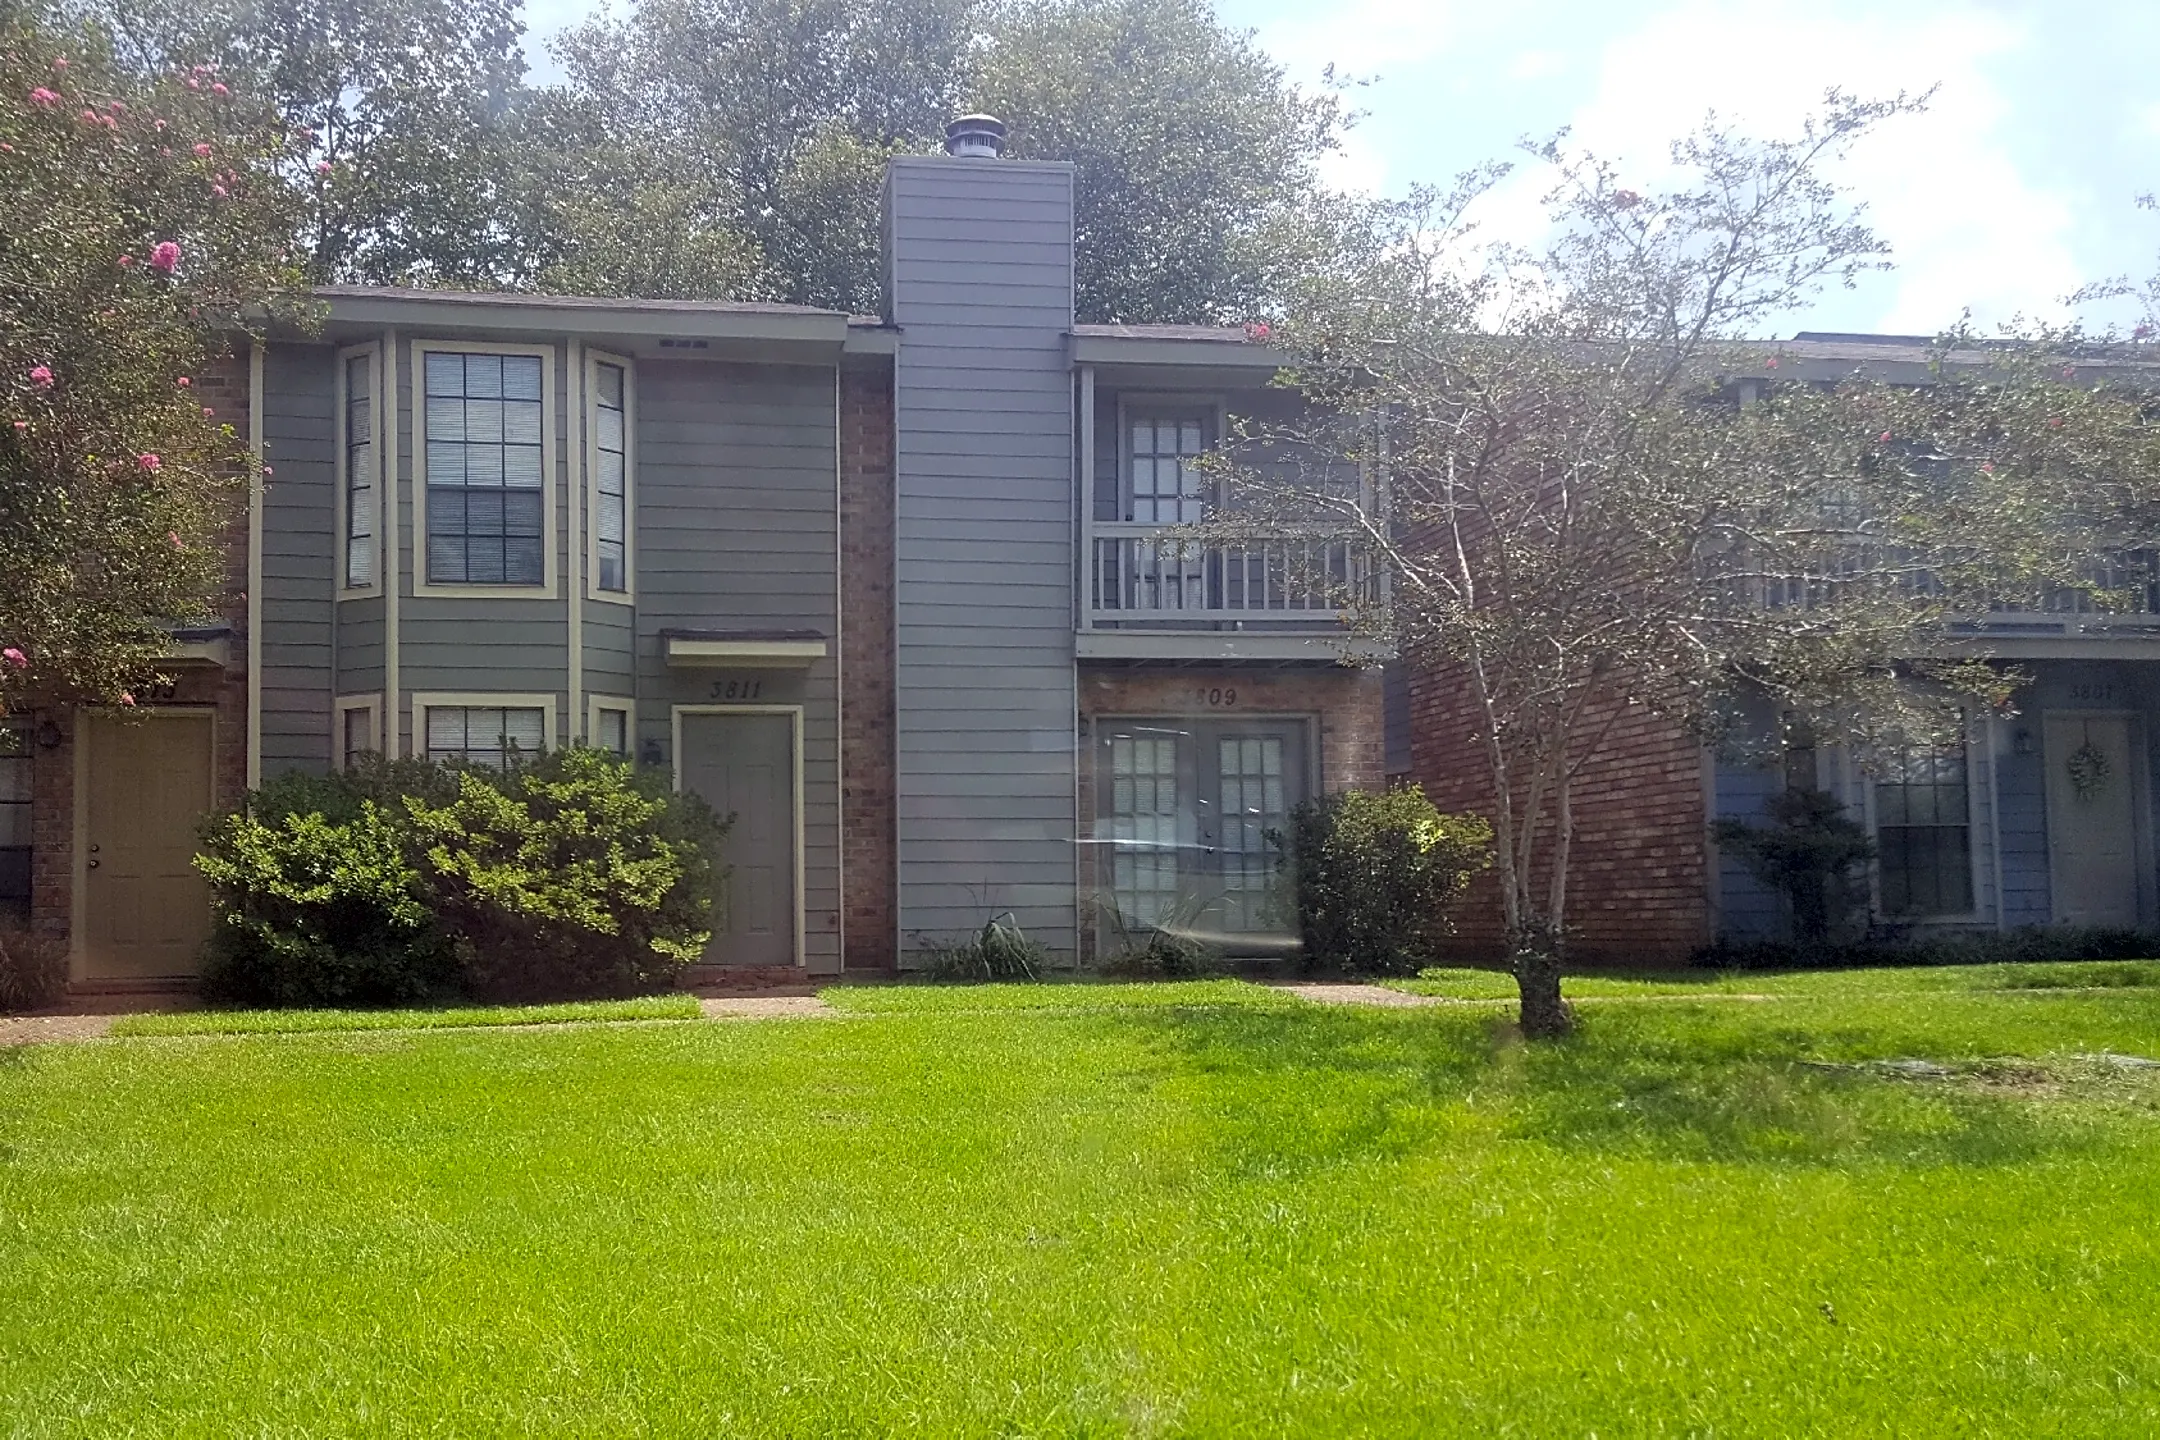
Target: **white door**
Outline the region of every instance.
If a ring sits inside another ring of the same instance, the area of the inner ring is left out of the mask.
[[[2056,713],[2043,717],[2053,918],[2058,924],[2132,926],[2140,924],[2141,896],[2139,817],[2136,788],[2142,770],[2134,746],[2136,732],[2132,719],[2125,715]]]

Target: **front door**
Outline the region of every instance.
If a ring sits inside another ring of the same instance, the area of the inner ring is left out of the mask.
[[[199,972],[201,948],[211,929],[208,886],[193,865],[201,822],[212,805],[212,717],[206,713],[168,712],[129,717],[83,712],[79,741],[85,746],[86,811],[81,979],[112,980],[191,976]]]
[[[1278,898],[1276,834],[1286,828],[1289,812],[1307,794],[1306,726],[1299,721],[1210,721],[1164,718],[1099,722],[1096,764],[1098,793],[1096,835],[1102,889],[1125,930],[1157,928],[1235,946],[1240,938],[1281,937],[1293,927]]]
[[[2133,926],[2141,923],[2139,808],[2136,802],[2137,777],[2141,773],[2134,747],[2135,729],[2132,717],[2116,714],[2057,713],[2044,716],[2047,809],[2054,920],[2059,924]]]
[[[699,794],[724,817],[733,817],[721,857],[728,872],[716,896],[712,940],[704,957],[708,962],[735,965],[780,966],[797,963],[796,716],[791,713],[685,713],[681,718],[679,777],[681,787]]]

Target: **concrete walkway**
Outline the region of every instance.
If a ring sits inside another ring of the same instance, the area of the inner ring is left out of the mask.
[[[1425,1007],[1450,1003],[1446,998],[1416,995],[1376,985],[1351,982],[1284,983],[1276,987],[1313,1003],[1391,1008]]]

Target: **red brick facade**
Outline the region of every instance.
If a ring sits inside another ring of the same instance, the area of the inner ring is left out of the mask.
[[[893,436],[892,382],[889,370],[841,372],[840,455],[842,778],[843,968],[850,970],[887,970],[897,965]]]
[[[245,793],[247,776],[247,602],[249,514],[242,491],[221,539],[227,562],[226,592],[215,610],[232,626],[223,667],[198,663],[172,666],[165,672],[171,684],[137,697],[140,708],[210,709],[213,713],[213,804],[220,809],[235,805]],[[72,934],[76,852],[76,753],[78,710],[69,704],[36,709],[32,726],[58,745],[32,742],[32,926],[37,933],[65,942]],[[249,358],[242,353],[223,358],[190,379],[196,394],[243,438],[250,432]]]
[[[1575,824],[1568,910],[1570,954],[1594,963],[1663,964],[1681,961],[1711,938],[1703,752],[1698,743],[1665,720],[1645,712],[1621,717],[1608,731],[1598,756],[1577,778],[1573,806]],[[1410,676],[1413,776],[1442,810],[1494,814],[1493,787],[1471,700],[1457,670],[1419,667]],[[1497,957],[1504,941],[1498,887],[1489,879],[1476,886],[1458,913],[1457,925],[1467,956]]]

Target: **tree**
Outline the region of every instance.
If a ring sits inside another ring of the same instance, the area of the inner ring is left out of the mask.
[[[523,173],[510,162],[533,140],[516,125],[524,73],[520,0],[216,0],[202,8],[166,5],[157,0],[79,0],[79,8],[120,38],[120,60],[140,77],[194,64],[216,65],[233,85],[264,99],[305,143],[280,157],[283,175],[309,198],[300,231],[317,277],[329,282],[485,287],[514,282],[531,267],[529,237],[503,219],[517,213],[503,179]]]
[[[1547,200],[1554,238],[1541,252],[1480,242],[1464,214],[1506,171],[1488,166],[1448,193],[1423,192],[1396,214],[1390,244],[1311,289],[1276,339],[1301,357],[1287,378],[1333,420],[1250,442],[1302,446],[1320,462],[1349,455],[1388,472],[1392,507],[1371,516],[1340,491],[1243,479],[1229,534],[1314,526],[1354,539],[1390,579],[1389,605],[1352,609],[1357,628],[1386,633],[1461,696],[1459,740],[1481,759],[1494,821],[1501,906],[1527,1034],[1560,1035],[1572,1022],[1561,995],[1576,784],[1624,716],[1649,712],[1708,739],[1718,737],[1750,696],[1805,734],[1867,747],[1941,735],[1961,704],[2003,704],[2018,677],[1945,644],[1944,620],[1998,599],[2093,583],[2093,561],[2153,533],[2160,452],[2135,395],[2093,380],[2142,357],[2085,351],[2078,335],[2038,335],[2015,347],[1946,336],[1930,386],[1894,388],[1857,375],[1825,383],[1734,384],[1734,372],[1777,378],[1778,347],[1748,338],[1831,284],[1885,264],[1885,249],[1826,173],[1850,142],[1917,102],[1863,103],[1835,94],[1795,139],[1760,142],[1713,123],[1672,147],[1672,182],[1661,191],[1626,187],[1612,165],[1554,142],[1536,150],[1559,177]]]
[[[1274,306],[1291,276],[1325,250],[1329,220],[1343,208],[1322,186],[1316,164],[1351,121],[1336,93],[1301,91],[1245,34],[1221,26],[1204,0],[1016,0],[980,9],[951,0],[731,0],[717,7],[676,0],[642,0],[624,21],[595,20],[562,44],[572,95],[657,153],[705,156],[717,172],[714,190],[739,204],[737,230],[756,244],[762,297],[868,312],[879,304],[878,194],[888,157],[936,150],[948,121],[969,108],[995,112],[1010,125],[1009,155],[1075,164],[1079,268],[1076,303],[1081,320],[1235,322]]]
[[[300,275],[285,257],[296,209],[280,174],[291,158],[282,129],[211,70],[174,73],[137,85],[118,71],[101,32],[58,30],[10,0],[0,0],[0,706],[17,710],[33,696],[127,701],[169,639],[155,623],[213,615],[227,579],[222,544],[249,461],[233,425],[204,404],[191,382],[232,337],[292,309]]]

